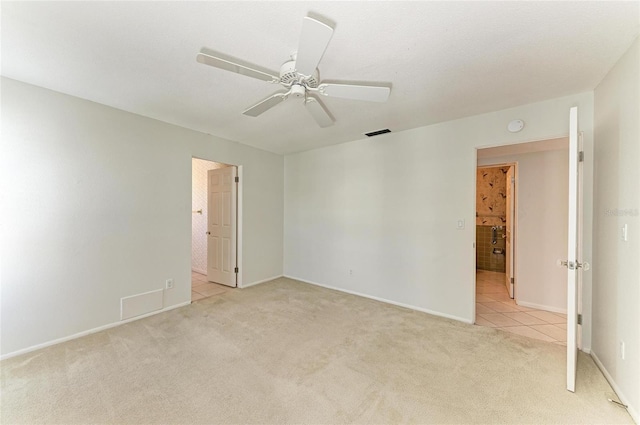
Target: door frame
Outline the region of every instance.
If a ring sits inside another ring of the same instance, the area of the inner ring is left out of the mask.
[[[243,251],[242,247],[243,223],[242,217],[243,205],[243,184],[244,180],[243,175],[243,165],[236,165],[237,169],[238,182],[237,189],[236,227],[236,262],[238,269],[236,280],[236,288],[243,288],[243,278],[242,255]]]
[[[243,288],[243,269],[242,264],[243,242],[243,169],[243,165],[233,164],[229,162],[225,162],[218,160],[192,155],[190,159],[191,179],[193,179],[193,172],[192,159],[196,159],[230,165],[231,166],[236,166],[238,179],[237,188],[236,223],[236,266],[239,270],[236,276],[236,288]],[[193,199],[191,196],[190,203],[190,212]],[[189,275],[191,275],[191,261],[189,267]],[[190,224],[192,220],[190,213]]]
[[[512,268],[514,280],[514,301],[517,301],[517,289],[518,285],[517,270],[517,243],[516,243],[518,232],[518,196],[519,190],[518,186],[519,182],[518,169],[518,163],[517,162],[508,162],[489,165],[481,165],[483,166],[476,165],[476,170],[483,168],[497,168],[510,166],[514,166],[514,176],[515,180],[513,197],[514,207],[514,214],[512,226],[512,248],[513,256],[512,261],[513,265]],[[477,198],[477,178],[476,180],[476,187],[474,193]],[[476,164],[477,162],[477,150],[488,148],[478,148],[476,151]],[[477,223],[474,223],[474,230],[477,225]],[[477,267],[477,264],[473,265]],[[474,286],[474,292],[475,290],[475,284]]]
[[[530,143],[550,141],[558,139],[569,139],[569,132],[555,137],[539,138],[531,140],[525,140],[514,142],[493,144],[473,147],[473,177],[474,181],[473,202],[473,216],[475,220],[477,181],[478,157],[478,151],[491,148],[513,146]],[[579,184],[580,195],[582,200],[578,205],[579,223],[579,230],[582,234],[582,245],[587,237],[584,233],[585,202],[584,183],[585,174],[584,169]],[[475,323],[476,313],[476,289],[477,285],[476,274],[476,236],[474,231],[473,236],[473,253],[470,266],[473,274],[474,283],[472,286],[472,296],[473,301],[472,305],[473,323]],[[580,276],[577,288],[577,312],[582,314],[584,311],[584,299],[583,292],[584,282],[584,277]],[[583,339],[584,321],[582,325],[578,325],[578,335],[577,337],[578,349],[582,351],[584,342]],[[519,176],[517,168],[516,171],[516,202],[519,191]],[[584,149],[583,142],[584,132],[580,130],[579,135],[580,150]],[[517,276],[513,275],[516,282],[514,289],[514,299],[517,300]],[[584,246],[580,247],[578,262],[583,260],[583,252]],[[515,221],[517,227],[517,212],[518,204],[516,203],[516,218]],[[499,163],[501,164],[489,165],[492,167],[507,163]],[[584,167],[584,163],[580,163],[579,167]],[[514,273],[516,273],[518,268],[516,264]],[[587,354],[590,350],[587,346],[586,350]],[[475,221],[474,222],[474,229],[475,231]]]

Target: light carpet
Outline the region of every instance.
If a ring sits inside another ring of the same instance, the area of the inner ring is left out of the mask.
[[[22,423],[206,424],[221,423],[283,424],[288,423],[430,423],[547,423],[595,424],[634,423],[624,410],[606,401],[615,394],[589,356],[580,353],[576,394],[565,391],[565,347],[483,327],[469,325],[283,278],[243,290],[234,290],[184,307],[1,362],[1,418],[3,424]]]

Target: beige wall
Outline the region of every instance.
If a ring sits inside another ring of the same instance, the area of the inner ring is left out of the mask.
[[[476,148],[564,137],[568,134],[569,108],[579,106],[580,129],[584,131],[587,160],[585,164],[585,209],[591,211],[591,182],[593,97],[590,92],[443,123],[285,156],[285,274],[303,280],[384,300],[472,323],[475,316],[475,252],[473,247],[475,236],[475,202]],[[583,334],[586,348],[590,348],[590,276],[585,281],[585,323]],[[516,118],[523,119],[528,125],[519,133],[509,133],[506,128],[508,122]],[[586,232],[585,255],[591,256],[591,234]],[[465,220],[465,229],[457,230],[457,220]],[[587,229],[592,225],[589,212],[585,218]]]
[[[601,363],[621,399],[627,404],[637,423],[640,423],[640,180],[640,45],[637,39],[631,47],[595,90],[595,159],[594,252],[592,264],[594,286],[593,291],[593,354]],[[628,241],[621,240],[621,227],[628,225]],[[621,357],[620,342],[625,343],[625,360]]]
[[[164,307],[169,307],[190,301],[191,237],[191,178],[192,156],[243,166],[243,234],[242,247],[243,283],[247,284],[282,275],[283,227],[283,157],[236,143],[2,77],[2,139],[0,161],[0,179],[3,183],[2,194],[0,254],[2,258],[1,313],[2,354],[15,353],[120,321],[120,298],[163,288],[166,279],[173,278],[176,286],[164,292]]]

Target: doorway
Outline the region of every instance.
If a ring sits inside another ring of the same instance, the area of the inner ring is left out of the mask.
[[[517,163],[507,163],[498,165],[478,166],[476,181],[476,269],[500,273],[509,297],[513,300],[515,288],[513,240],[515,236],[514,228],[515,206],[515,176]]]
[[[476,325],[486,326],[561,345],[566,345],[567,337],[566,325],[567,299],[566,270],[556,266],[556,260],[566,255],[568,200],[568,138],[550,140],[478,150],[476,200]]]
[[[192,231],[191,274],[192,278],[191,297],[192,302],[202,299],[221,295],[231,288],[238,286],[239,256],[239,234],[241,215],[238,206],[239,202],[238,189],[239,185],[238,172],[240,167],[229,164],[196,158],[192,158]]]

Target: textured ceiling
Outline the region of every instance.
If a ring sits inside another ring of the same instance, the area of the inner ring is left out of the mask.
[[[639,32],[640,8],[637,2],[211,2],[2,2],[2,75],[192,129],[198,130],[278,153],[290,153],[361,138],[363,133],[387,127],[397,131],[593,89],[630,45]],[[335,32],[319,68],[321,78],[337,82],[371,81],[392,84],[392,93],[387,103],[381,104],[330,98],[323,99],[337,122],[331,127],[319,129],[299,100],[292,98],[255,119],[241,114],[243,110],[280,88],[274,85],[199,64],[195,58],[201,47],[213,49],[276,71],[296,49],[303,16],[319,16],[335,25]]]

